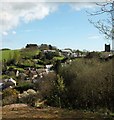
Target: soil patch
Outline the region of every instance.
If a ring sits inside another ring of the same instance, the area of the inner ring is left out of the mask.
[[[2,108],[2,116],[3,120],[33,120],[37,119],[38,120],[38,119],[43,120],[41,119],[58,120],[68,120],[72,119],[81,120],[114,120],[108,116],[106,116],[96,113],[89,112],[85,112],[77,110],[72,110],[62,109],[54,107],[50,107],[40,108],[31,107],[25,104],[13,104],[11,105],[7,105]]]

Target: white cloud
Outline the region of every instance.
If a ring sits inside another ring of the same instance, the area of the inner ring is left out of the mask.
[[[96,7],[98,6],[96,4],[91,2],[92,3],[82,2],[84,3],[81,2],[77,3],[79,2],[71,4],[70,5],[73,10],[79,11],[83,9],[92,9]]]
[[[6,32],[2,32],[2,35],[7,36],[9,34]]]
[[[18,25],[19,25],[21,21],[28,23],[29,22],[33,20],[40,20],[44,18],[57,9],[57,5],[52,3],[36,3],[32,2],[34,3],[20,2],[16,2],[12,3],[4,2],[5,3],[0,3],[0,22],[1,20],[0,25],[0,32],[1,34],[3,30],[4,31],[6,32],[12,29]]]
[[[53,3],[49,3],[49,0],[39,0],[41,1],[37,0],[1,0],[0,5],[0,33],[4,32],[3,31],[7,32],[12,29],[16,27],[22,22],[29,23],[31,21],[35,20],[39,20],[43,19],[51,13],[57,10],[58,6],[59,3],[55,3],[58,2],[59,2],[59,0],[54,3],[53,1]],[[70,3],[72,8],[76,10],[80,10],[84,8],[91,8],[95,5],[88,3],[78,3],[82,1],[76,0],[75,0],[73,4]],[[71,1],[68,0],[68,1],[69,2]],[[85,1],[83,0],[82,0],[83,2]],[[66,2],[67,2],[67,0],[65,1]],[[48,2],[45,2],[46,1]]]

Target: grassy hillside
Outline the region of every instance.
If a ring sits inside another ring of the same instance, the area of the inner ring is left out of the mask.
[[[27,48],[25,49],[21,49],[21,57],[25,58],[30,59],[39,54],[40,52],[41,51],[37,49]]]
[[[20,50],[2,50],[4,51],[0,51],[1,56],[0,61],[2,60],[6,60],[6,61],[13,58],[15,55],[18,56],[20,55]]]
[[[34,55],[38,55],[40,51],[35,49],[30,50],[32,49],[23,49],[21,50],[4,50],[2,51],[1,49],[0,54],[0,61],[5,60],[7,61],[14,58],[21,57],[21,58],[25,57],[30,58],[34,56]]]

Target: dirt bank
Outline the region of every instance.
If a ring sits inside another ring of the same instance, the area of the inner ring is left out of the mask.
[[[60,120],[65,120],[63,119],[68,120],[66,119],[71,120],[69,119],[84,120],[90,119],[99,120],[104,120],[104,118],[108,120],[108,117],[110,116],[105,116],[97,113],[87,112],[85,112],[77,110],[71,110],[63,109],[52,107],[37,108],[31,107],[25,104],[14,104],[10,105],[7,105],[2,108],[2,116],[3,120],[31,120],[38,119],[36,120],[41,119],[39,120],[43,119],[47,119]],[[111,120],[113,120],[112,118]]]

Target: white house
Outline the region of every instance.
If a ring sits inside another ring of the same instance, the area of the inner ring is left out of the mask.
[[[71,50],[61,50],[61,51],[63,55],[68,57],[69,56],[73,53],[72,52]]]
[[[16,81],[14,79],[10,78],[10,80],[9,78],[7,82],[12,82],[16,87]]]
[[[45,68],[47,75],[50,71],[50,70],[53,66],[53,64],[49,64],[51,65],[46,65],[46,70]]]

